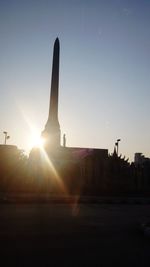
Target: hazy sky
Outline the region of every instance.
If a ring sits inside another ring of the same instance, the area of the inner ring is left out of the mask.
[[[31,145],[30,141],[32,125],[38,129],[39,133],[44,129],[48,114],[53,44],[56,37],[60,38],[60,69],[59,118],[62,134],[66,133],[68,146],[107,148],[112,153],[116,139],[121,138],[119,152],[132,160],[135,152],[141,152],[150,157],[150,126],[148,117],[150,113],[150,9],[150,0],[124,0],[62,0],[58,1],[42,0],[6,0],[0,0],[0,115],[0,143],[4,142],[3,130],[7,131],[11,137],[8,143],[15,144],[20,148],[29,151]]]

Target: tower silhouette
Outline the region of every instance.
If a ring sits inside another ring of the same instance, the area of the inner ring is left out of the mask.
[[[60,147],[60,135],[61,135],[60,131],[60,127],[58,119],[58,104],[59,84],[59,57],[60,49],[59,40],[57,37],[54,44],[53,53],[53,57],[52,72],[51,85],[50,100],[49,113],[47,122],[45,126],[45,128],[41,135],[46,140],[45,145],[47,149],[54,149]]]
[[[58,106],[59,84],[59,56],[60,50],[59,41],[58,37],[55,41],[53,51],[52,75],[51,82],[50,103],[49,108],[48,119],[46,123],[45,128],[41,134],[45,140],[44,149],[38,148],[33,148],[30,153],[30,162],[31,166],[32,174],[36,179],[39,178],[39,181],[42,181],[42,185],[38,185],[40,189],[46,192],[65,194],[73,194],[77,195],[82,193],[80,192],[85,192],[88,194],[97,194],[100,190],[105,192],[106,184],[107,180],[105,178],[107,177],[108,153],[107,149],[92,148],[78,147],[70,147],[66,146],[66,137],[64,133],[63,140],[63,146],[61,146],[60,141],[61,134],[59,122],[58,117]]]

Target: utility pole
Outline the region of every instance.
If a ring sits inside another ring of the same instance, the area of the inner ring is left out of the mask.
[[[119,147],[119,143],[121,140],[122,139],[117,139],[117,142],[115,144],[117,149],[116,153],[117,151],[117,157],[118,155]]]
[[[4,138],[4,144],[6,145],[7,140],[11,137],[7,135],[9,134],[7,133],[9,132],[5,131],[3,132],[5,137]]]

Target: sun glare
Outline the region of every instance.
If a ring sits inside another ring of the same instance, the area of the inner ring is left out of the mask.
[[[44,143],[44,139],[43,138],[39,136],[35,136],[33,139],[33,146],[41,148],[39,147],[43,147]]]
[[[43,148],[44,142],[45,142],[44,138],[43,138],[40,136],[36,134],[33,134],[31,137],[30,143],[30,147],[34,147]]]

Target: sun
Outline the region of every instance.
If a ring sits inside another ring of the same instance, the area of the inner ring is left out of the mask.
[[[30,147],[44,148],[43,147],[45,142],[45,139],[36,133],[32,133],[30,140]]]
[[[35,140],[34,146],[39,147],[43,147],[45,140],[41,137],[37,137]]]

